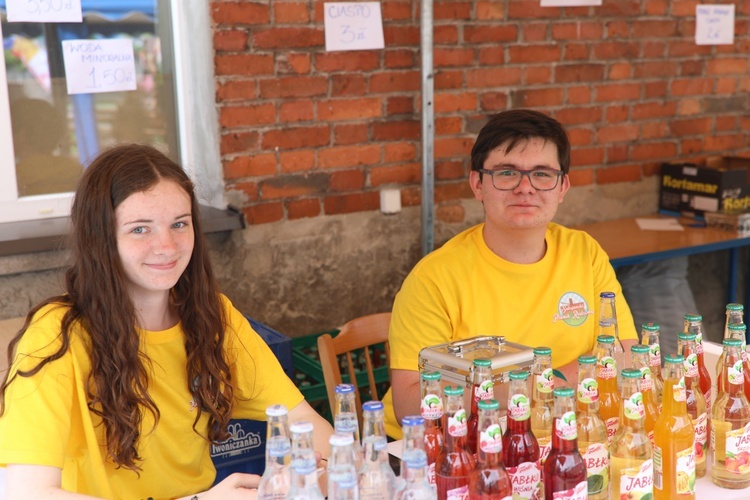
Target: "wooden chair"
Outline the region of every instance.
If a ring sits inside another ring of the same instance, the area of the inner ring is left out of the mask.
[[[330,334],[324,334],[317,338],[317,342],[328,398],[332,415],[335,404],[335,386],[342,383],[341,365],[339,361],[339,356],[344,356],[345,372],[349,377],[349,381],[357,386],[356,369],[352,354],[357,351],[361,350],[364,356],[367,379],[368,396],[370,400],[380,400],[377,392],[373,358],[373,346],[379,344],[385,344],[386,364],[387,369],[389,358],[388,333],[391,316],[389,312],[369,315],[353,319],[342,326],[338,335],[333,339]],[[360,390],[355,391],[358,420],[361,428],[362,423]]]

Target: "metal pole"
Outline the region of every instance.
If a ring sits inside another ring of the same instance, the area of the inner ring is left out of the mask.
[[[433,0],[422,0],[420,28],[421,38],[422,111],[422,125],[421,129],[422,141],[422,185],[421,196],[422,218],[422,255],[426,255],[433,250],[434,246],[434,84],[433,61]]]

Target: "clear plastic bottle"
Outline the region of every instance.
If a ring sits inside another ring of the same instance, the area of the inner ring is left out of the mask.
[[[532,366],[532,389],[531,412],[531,428],[538,442],[540,451],[540,466],[544,462],[551,449],[551,436],[553,419],[554,401],[553,393],[554,387],[554,378],[551,359],[551,349],[547,347],[537,347],[533,349],[534,358]]]
[[[343,434],[352,434],[353,442],[352,450],[354,458],[355,467],[358,472],[361,470],[363,462],[363,453],[360,441],[359,425],[356,408],[356,387],[352,384],[340,384],[335,387],[335,407],[333,408],[334,428],[336,433]]]
[[[435,464],[438,456],[443,447],[443,434],[442,421],[444,412],[443,405],[441,385],[441,374],[438,372],[423,372],[421,375],[421,407],[420,412],[425,421],[425,430],[424,435],[428,466],[428,481],[436,489],[435,468]]]
[[[575,408],[575,391],[569,387],[554,388],[554,414],[552,448],[544,465],[543,472],[545,496],[546,500],[587,500],[587,471],[582,457],[578,449],[577,440],[578,435]]]
[[[598,411],[598,386],[595,375],[596,358],[590,354],[578,357],[577,406],[576,419],[578,430],[578,447],[587,471],[588,493],[589,500],[607,500],[609,496],[610,481],[609,468],[609,451],[606,425]]]
[[[697,347],[694,333],[680,333],[678,337],[678,354],[684,358],[683,374],[686,393],[686,407],[694,428],[695,448],[695,476],[699,478],[705,476],[707,467],[706,454],[710,432],[709,417],[707,410],[707,405],[699,384]]]
[[[437,495],[435,487],[429,483],[427,476],[427,455],[425,449],[424,418],[420,416],[407,416],[402,419],[403,445],[401,468],[402,477],[406,486],[399,492],[397,498],[404,500],[429,500],[436,499]]]
[[[291,477],[291,487],[286,498],[296,500],[323,500],[324,497],[319,487],[316,460],[313,445],[313,423],[300,421],[289,425],[292,438]]]
[[[621,370],[626,366],[626,354],[619,336],[619,330],[616,309],[616,297],[614,292],[608,291],[600,292],[600,307],[598,327],[598,335],[610,335],[614,337],[612,353],[617,365],[618,369]]]
[[[645,410],[644,427],[653,446],[654,426],[659,414],[659,411],[654,401],[653,390],[653,380],[649,362],[650,351],[648,345],[636,344],[631,346],[631,363],[633,368],[641,371],[640,389],[642,393],[644,406]]]
[[[472,394],[471,411],[467,423],[467,433],[469,450],[476,455],[477,450],[478,401],[487,400],[494,398],[494,385],[492,377],[491,364],[491,360],[479,358],[473,360],[472,382]]]
[[[379,401],[370,401],[363,404],[363,436],[364,462],[359,477],[359,494],[361,499],[374,499],[389,500],[393,498],[396,491],[396,477],[388,462],[387,439],[384,422],[383,403]]]
[[[351,431],[343,434],[335,433],[329,438],[330,450],[328,461],[327,473],[328,477],[328,500],[359,500],[358,483],[358,474],[354,459],[355,452],[353,448],[354,442]]]
[[[266,444],[266,466],[258,487],[258,498],[266,500],[285,498],[289,491],[291,482],[289,466],[291,457],[291,442],[288,421],[288,411],[285,405],[271,405],[266,409],[267,421]]]
[[[661,412],[663,385],[663,379],[661,371],[662,364],[661,361],[660,335],[660,326],[655,323],[647,323],[642,325],[641,334],[641,342],[649,347],[649,365],[651,369],[655,401],[658,411]]]
[[[698,373],[700,389],[703,393],[709,413],[710,411],[712,383],[710,374],[705,365],[702,341],[703,335],[702,316],[695,314],[686,314],[684,317],[684,333],[688,333],[695,334],[695,338],[697,359]]]
[[[469,500],[487,500],[512,499],[512,489],[510,477],[502,462],[502,430],[500,425],[499,404],[495,399],[483,400],[478,403],[479,418],[478,425],[478,444],[476,465],[470,476],[469,485]]]
[[[435,469],[438,498],[441,500],[457,498],[465,498],[468,494],[469,476],[475,465],[475,461],[467,446],[467,418],[463,402],[464,389],[460,386],[448,386],[443,389],[444,399],[444,426],[445,432],[443,448],[438,457]]]
[[[599,392],[599,412],[607,427],[608,435],[608,440],[610,444],[618,428],[620,420],[620,414],[621,398],[617,383],[618,365],[613,356],[614,345],[615,341],[614,337],[610,335],[599,335],[597,338],[597,345],[594,352],[597,359],[596,372],[596,376]]]

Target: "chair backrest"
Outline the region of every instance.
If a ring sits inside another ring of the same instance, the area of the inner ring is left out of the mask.
[[[376,378],[374,372],[376,365],[381,364],[380,370],[384,369],[379,359],[373,359],[374,346],[384,344],[386,358],[384,368],[388,371],[389,361],[388,333],[391,316],[391,312],[368,315],[354,319],[342,326],[338,335],[333,339],[330,334],[321,335],[317,340],[318,349],[332,416],[335,405],[335,386],[342,383],[342,366],[349,378],[349,382],[357,386],[356,397],[357,413],[361,428],[362,423],[361,406],[361,400],[359,388],[363,373],[359,364],[355,362],[355,357],[361,350],[361,355],[364,359],[364,366],[366,373],[366,386],[369,392],[368,396],[370,400],[379,400]],[[358,370],[360,373],[359,382],[357,376]],[[338,356],[342,356],[341,363]]]

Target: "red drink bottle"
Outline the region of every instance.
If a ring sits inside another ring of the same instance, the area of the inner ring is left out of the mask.
[[[710,414],[711,408],[711,398],[712,384],[710,374],[705,365],[702,341],[703,336],[702,319],[702,315],[696,315],[686,314],[684,317],[684,333],[688,333],[695,334],[696,350],[698,365],[699,385],[706,401],[708,414]],[[746,355],[743,359],[744,368],[749,368]],[[750,373],[746,379],[746,383],[750,384]]]
[[[442,427],[443,409],[443,404],[440,385],[441,375],[439,372],[424,372],[421,376],[421,415],[424,419],[424,439],[425,451],[427,455],[428,471],[427,473],[428,481],[431,485],[435,485],[435,464],[439,454],[443,447],[443,431]]]
[[[468,419],[467,426],[468,445],[471,452],[476,455],[477,449],[478,401],[489,400],[494,397],[494,387],[491,369],[491,360],[487,359],[475,359],[473,362],[473,372],[472,395],[471,411]]]
[[[502,432],[499,416],[499,403],[494,399],[479,401],[478,408],[479,415],[478,422],[478,434],[477,465],[470,475],[469,494],[469,500],[501,500],[512,499],[512,490],[510,478],[502,462]]]
[[[575,390],[566,386],[554,389],[554,414],[552,438],[552,448],[545,462],[543,472],[545,496],[545,500],[584,500],[588,499],[587,482],[587,472],[586,467],[577,445],[577,427],[574,398]]]
[[[466,498],[468,493],[469,476],[475,465],[475,461],[467,446],[467,418],[463,403],[464,388],[460,386],[448,386],[443,389],[445,410],[443,426],[445,430],[444,445],[436,461],[435,470],[438,499],[442,500]]]

